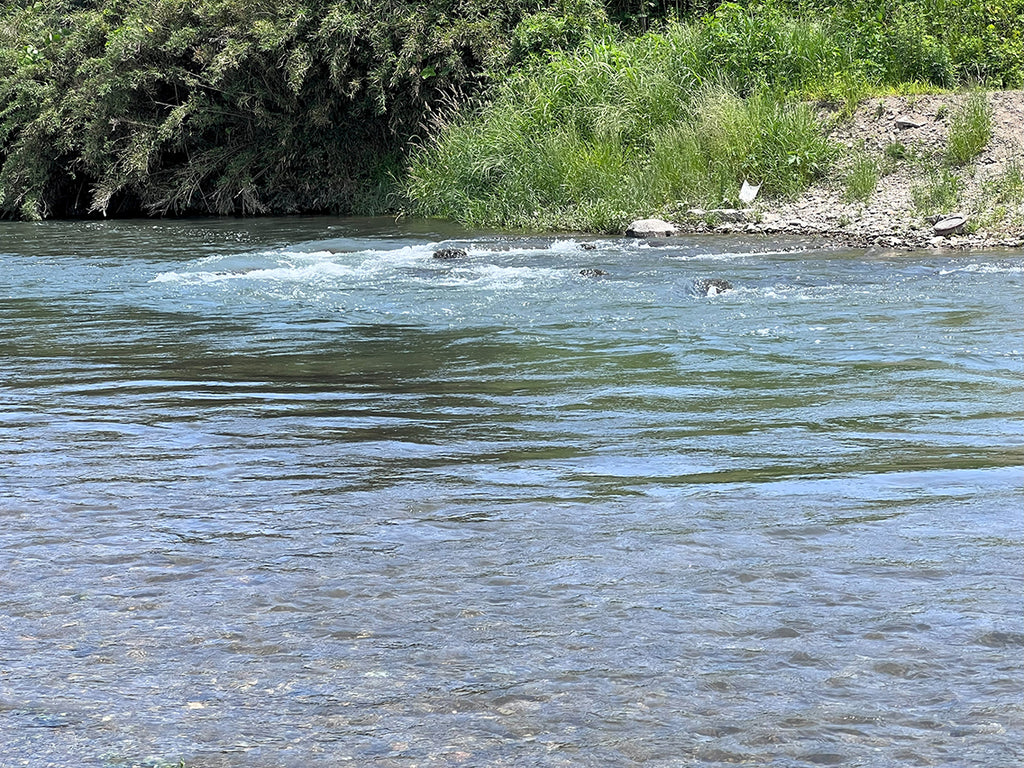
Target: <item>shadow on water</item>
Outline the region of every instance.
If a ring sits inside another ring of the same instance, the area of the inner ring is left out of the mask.
[[[238,219],[226,218],[170,219],[144,219],[88,221],[3,222],[0,228],[0,254],[16,254],[34,257],[72,257],[89,260],[130,258],[147,261],[181,260],[261,249],[289,247],[297,243],[326,243],[340,239],[360,238],[386,242],[390,240],[446,240],[480,235],[448,222],[417,219],[308,217],[278,218]]]

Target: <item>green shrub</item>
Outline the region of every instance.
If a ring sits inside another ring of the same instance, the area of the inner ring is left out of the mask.
[[[718,6],[715,13],[703,18],[701,42],[703,57],[714,71],[745,93],[766,84],[792,90],[834,82],[838,73],[849,70],[850,60],[840,42],[816,21],[799,19],[784,12],[780,7],[770,3],[745,6],[728,1]]]
[[[533,0],[509,0],[498,5],[477,0],[393,0],[384,13],[376,4],[344,0],[54,0],[44,3],[7,3],[0,12],[0,215],[28,216],[136,213],[374,212],[389,206],[389,169],[401,168],[408,138],[428,130],[453,107],[482,95],[489,73],[503,71],[515,57],[513,32],[525,16],[546,9]],[[547,44],[569,44],[581,35],[582,18],[600,17],[600,4],[579,0],[575,16]]]
[[[587,0],[577,0],[560,5],[559,9],[541,9],[524,17],[513,30],[513,48],[516,58],[524,59],[530,56],[557,50],[571,50],[587,39],[611,34],[612,30],[601,4]]]

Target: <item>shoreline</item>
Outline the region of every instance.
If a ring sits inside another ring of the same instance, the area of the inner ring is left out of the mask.
[[[965,165],[952,166],[944,162],[953,115],[970,95],[963,93],[868,98],[860,103],[852,116],[841,120],[834,107],[819,106],[819,116],[830,128],[829,137],[839,145],[840,156],[832,172],[793,199],[756,200],[749,209],[683,210],[666,217],[680,235],[698,233],[809,236],[845,246],[897,250],[940,249],[1024,248],[1024,196],[1020,191],[1001,201],[999,182],[1022,170],[1024,157],[1024,91],[985,91],[991,114],[991,137],[977,156]],[[878,181],[863,201],[849,199],[848,179],[857,161],[875,169]],[[936,219],[958,213],[967,219],[965,231],[942,236],[931,228]],[[933,203],[924,211],[920,199],[943,192],[946,204]]]
[[[860,231],[831,227],[825,220],[784,220],[776,215],[767,220],[710,224],[692,219],[673,222],[676,227],[675,236],[696,235],[704,234],[803,237],[838,247],[907,251],[922,250],[984,250],[997,248],[1024,249],[1024,234],[996,232],[983,232],[960,234],[949,236],[936,235],[927,224],[924,229],[915,229],[909,226]]]

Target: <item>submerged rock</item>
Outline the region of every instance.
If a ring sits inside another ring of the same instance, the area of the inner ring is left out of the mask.
[[[598,277],[610,275],[607,271],[597,268],[585,268],[580,270],[579,275],[586,277]]]
[[[699,278],[694,280],[693,285],[694,291],[701,296],[714,296],[729,290],[733,290],[733,285],[727,280],[716,278]]]
[[[466,250],[461,248],[443,248],[433,252],[433,258],[441,260],[451,260],[465,257],[468,255]]]
[[[647,219],[637,220],[631,223],[625,233],[627,237],[641,238],[652,237],[665,237],[673,235],[678,231],[675,225],[660,219],[653,219]]]

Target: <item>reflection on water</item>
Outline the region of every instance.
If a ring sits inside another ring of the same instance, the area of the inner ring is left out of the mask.
[[[647,244],[611,239],[521,238],[460,231],[432,222],[272,219],[247,221],[4,224],[0,232],[0,586],[0,765],[310,766],[319,765],[712,766],[716,765],[1015,766],[1022,762],[1022,465],[1023,253],[918,254],[882,259],[800,243],[691,238]],[[720,275],[737,287],[721,296],[698,297],[692,281]],[[440,243],[467,249],[465,260],[434,260]]]

